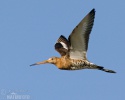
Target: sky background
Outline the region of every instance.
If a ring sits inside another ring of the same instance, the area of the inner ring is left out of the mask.
[[[61,0],[2,0],[0,2],[0,100],[4,99],[13,92],[19,95],[29,95],[31,100],[125,100],[125,36],[125,0]],[[91,33],[88,50],[87,56],[90,61],[94,63],[116,71],[116,74],[112,74],[96,70],[88,70],[68,71],[64,71],[57,69],[54,65],[48,64],[38,66],[34,66],[30,67],[29,65],[39,61],[45,60],[53,56],[60,56],[54,49],[54,45],[59,36],[62,35],[68,37],[74,28],[89,11],[95,7],[96,13],[95,20],[92,32]]]

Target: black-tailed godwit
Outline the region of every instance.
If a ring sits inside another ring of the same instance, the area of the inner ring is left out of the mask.
[[[30,65],[31,66],[43,64],[48,63],[56,65],[59,69],[66,70],[72,70],[89,69],[95,69],[100,70],[111,73],[116,73],[116,72],[112,70],[106,69],[104,67],[100,66],[97,65],[88,61],[86,55],[88,47],[89,36],[93,26],[95,15],[95,9],[92,9],[81,21],[74,29],[70,35],[68,39],[67,39],[62,35],[60,36],[55,45],[55,50],[60,53],[61,57],[52,57],[47,60]]]

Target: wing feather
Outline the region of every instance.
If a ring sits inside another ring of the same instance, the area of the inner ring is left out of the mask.
[[[69,50],[69,42],[62,34],[57,41],[57,43],[55,45],[55,50],[60,53],[61,56],[65,56]]]
[[[71,45],[70,50],[71,48],[70,53],[70,58],[79,59],[86,59],[86,53],[88,48],[89,36],[92,29],[94,23],[95,13],[95,9],[92,9],[82,20],[74,29],[72,32],[69,37],[69,41]]]

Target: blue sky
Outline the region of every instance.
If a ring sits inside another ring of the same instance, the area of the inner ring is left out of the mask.
[[[0,3],[0,53],[0,99],[6,99],[6,96],[13,92],[19,95],[29,95],[31,100],[100,100],[125,100],[125,59],[124,55],[125,49],[125,11],[125,0],[102,0],[104,1],[96,0],[97,1],[91,0],[61,0],[63,1],[55,0],[1,0]],[[91,33],[88,50],[87,56],[90,61],[97,64],[116,71],[116,74],[111,74],[96,70],[90,70],[68,71],[64,71],[57,69],[54,65],[48,64],[39,66],[35,66],[31,67],[29,65],[38,61],[45,60],[52,56],[60,56],[54,49],[54,45],[59,36],[62,34],[67,37],[69,36],[73,29],[89,11],[95,7],[96,13],[95,20],[93,29]]]

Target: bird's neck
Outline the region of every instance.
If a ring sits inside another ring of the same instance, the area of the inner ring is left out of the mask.
[[[60,69],[64,69],[68,67],[69,65],[70,67],[70,59],[68,57],[64,56],[61,57],[56,59],[56,61],[55,65]]]

